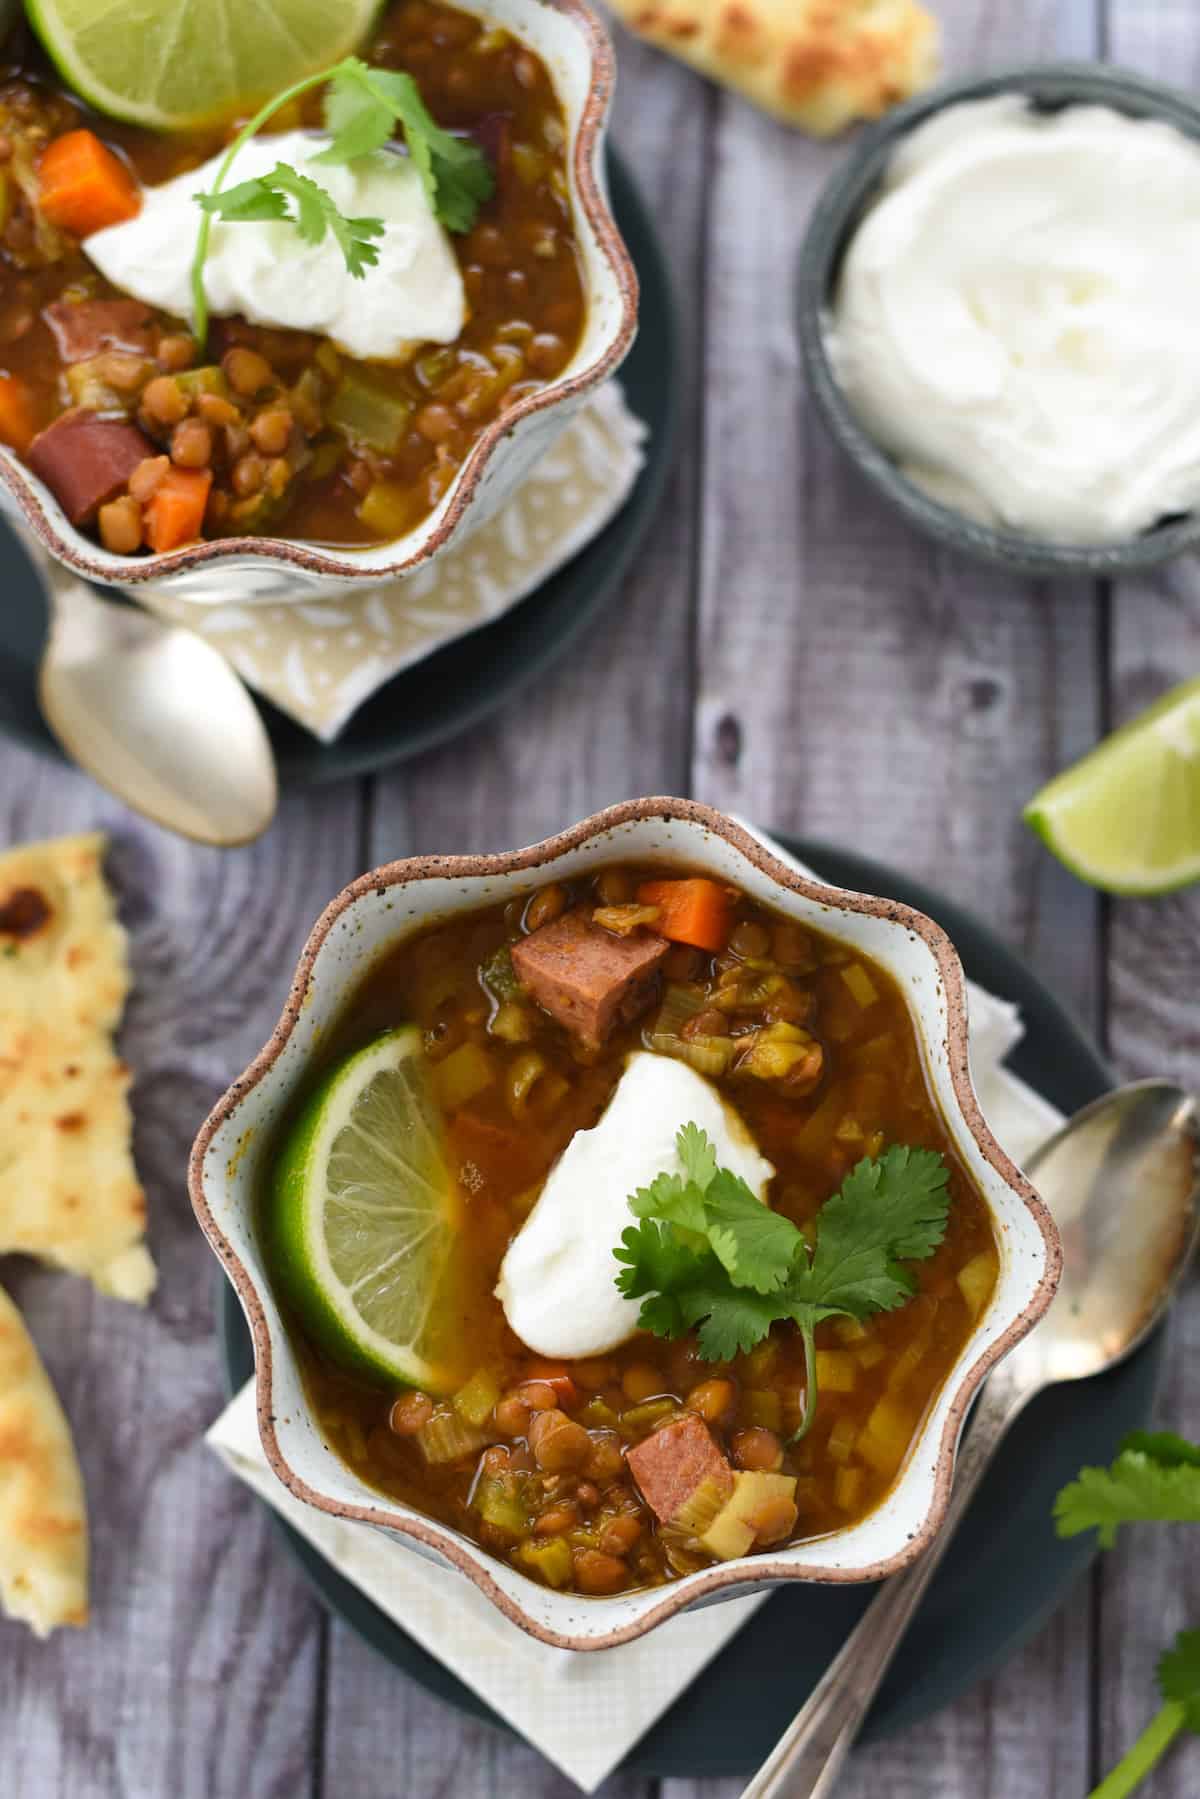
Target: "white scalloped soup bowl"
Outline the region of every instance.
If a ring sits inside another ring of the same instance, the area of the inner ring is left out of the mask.
[[[604,168],[604,145],[615,78],[615,57],[607,32],[587,0],[453,0],[461,9],[511,30],[543,59],[566,117],[569,188],[587,305],[581,341],[567,367],[552,381],[506,410],[482,431],[435,511],[402,538],[376,545],[340,549],[271,535],[207,540],[162,555],[116,556],[72,526],[49,488],[12,452],[0,444],[0,509],[33,530],[50,553],[93,579],[135,592],[142,586],[203,603],[301,602],[409,573],[465,539],[497,511],[596,388],[618,369],[636,334],[637,277],[611,213]]]
[[[255,1343],[260,1432],[271,1467],[293,1494],[324,1511],[379,1527],[428,1558],[459,1569],[514,1622],[549,1644],[576,1649],[603,1648],[633,1639],[683,1609],[790,1581],[843,1582],[876,1579],[906,1565],[925,1546],[945,1515],[959,1434],[968,1404],[988,1369],[1034,1325],[1053,1296],[1062,1255],[1046,1209],[996,1143],[978,1111],[968,1072],[965,992],[958,957],[939,926],[903,905],[823,887],[784,864],[734,822],[689,801],[657,799],[625,803],[527,850],[500,856],[417,859],[391,864],[355,881],[326,909],[308,942],[282,1019],[270,1043],[214,1110],[194,1146],[189,1178],[196,1215],[237,1288]],[[671,863],[733,881],[756,899],[875,957],[899,981],[921,1042],[928,1078],[951,1138],[988,1203],[1000,1252],[997,1290],[933,1403],[894,1486],[879,1506],[859,1523],[812,1541],[702,1570],[663,1587],[598,1599],[549,1590],[491,1556],[460,1533],[368,1487],[330,1449],[308,1402],[262,1252],[256,1198],[275,1132],[329,1026],[372,962],[403,938],[438,919],[531,891],[550,878],[569,877],[617,859]]]

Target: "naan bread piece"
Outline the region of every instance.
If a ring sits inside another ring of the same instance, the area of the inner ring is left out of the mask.
[[[145,1203],[132,1158],[128,1068],[115,1055],[112,1040],[129,986],[126,938],[102,872],[104,836],[95,834],[26,845],[0,856],[0,1253],[19,1251],[91,1278],[101,1291],[122,1299],[143,1303],[155,1285],[154,1265],[143,1243]]]
[[[832,135],[858,119],[875,118],[933,81],[940,67],[940,33],[935,19],[915,0],[609,0],[617,16],[638,35],[683,59],[706,75],[733,88],[785,122],[821,137]]]
[[[0,1604],[9,1616],[29,1624],[39,1637],[62,1625],[83,1625],[87,1620],[88,1539],[84,1492],[70,1429],[49,1379],[15,1305],[0,1288]]]

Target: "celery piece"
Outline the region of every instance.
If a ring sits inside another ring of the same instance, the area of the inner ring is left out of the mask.
[[[523,994],[523,990],[512,963],[510,946],[504,943],[480,965],[479,977],[486,990],[498,1001],[514,1000]]]
[[[458,1415],[468,1424],[479,1427],[485,1423],[501,1396],[500,1389],[493,1377],[485,1369],[479,1369],[453,1397],[451,1402]]]
[[[636,1405],[622,1412],[620,1416],[620,1426],[627,1431],[647,1430],[676,1411],[676,1402],[669,1398],[659,1398]]]
[[[742,1399],[742,1413],[751,1425],[777,1432],[782,1429],[782,1403],[779,1393],[769,1389],[747,1390]]]
[[[861,1468],[844,1466],[838,1469],[834,1482],[833,1496],[835,1505],[841,1510],[847,1512],[855,1510],[860,1503],[863,1483],[863,1472]]]
[[[437,1412],[416,1434],[416,1442],[426,1462],[431,1465],[442,1464],[457,1461],[485,1446],[486,1438],[479,1429],[463,1420],[456,1412],[448,1408]]]
[[[727,1475],[722,1481],[712,1476],[706,1476],[670,1520],[670,1528],[698,1538],[709,1528],[731,1494],[732,1482]]]
[[[456,359],[452,348],[428,352],[419,358],[414,365],[416,374],[422,385],[429,389],[436,388],[454,368]]]
[[[750,1471],[736,1474],[733,1494],[700,1538],[702,1546],[719,1559],[730,1560],[746,1554],[752,1545],[756,1534],[755,1514],[761,1507],[782,1501],[794,1501],[796,1482],[794,1477],[770,1472]]]
[[[850,1460],[859,1431],[859,1424],[852,1414],[841,1412],[835,1420],[827,1444],[827,1454],[832,1461],[839,1464],[845,1464]]]
[[[605,1401],[598,1397],[593,1397],[579,1414],[579,1421],[590,1429],[602,1428],[616,1429],[619,1422],[617,1413]]]
[[[190,399],[201,393],[213,394],[223,398],[228,397],[228,386],[223,372],[218,365],[204,365],[200,367],[183,371],[175,375],[174,379]]]
[[[562,1537],[539,1541],[526,1541],[516,1550],[514,1560],[527,1572],[540,1578],[553,1588],[563,1588],[571,1578],[573,1570],[573,1560],[570,1546]]]
[[[461,1045],[432,1069],[432,1078],[436,1096],[443,1110],[449,1113],[459,1110],[474,1097],[493,1083],[496,1071],[491,1059],[479,1045],[469,1042]]]
[[[525,1482],[519,1474],[511,1473],[506,1475],[486,1476],[477,1483],[471,1502],[482,1521],[516,1538],[522,1538],[529,1534],[531,1523],[525,1490]]]
[[[398,449],[408,429],[413,409],[409,401],[393,393],[361,370],[352,367],[346,370],[327,408],[327,421],[342,431],[352,442],[364,444],[385,454],[392,454]]]
[[[972,1258],[958,1273],[956,1280],[965,1302],[973,1317],[980,1314],[991,1295],[995,1280],[995,1262],[991,1252],[985,1251]]]
[[[709,1078],[719,1077],[728,1071],[736,1052],[736,1044],[733,1038],[703,1035],[685,1039],[678,1036],[656,1032],[648,1037],[648,1045],[655,1053],[668,1055],[683,1061],[697,1072]]]
[[[931,1335],[928,1331],[922,1331],[905,1348],[888,1371],[888,1386],[898,1389],[902,1388],[915,1372],[925,1357],[930,1347]]]
[[[667,983],[664,991],[661,1005],[652,1029],[654,1035],[678,1036],[684,1023],[703,1009],[706,1003],[704,989],[697,984]]]
[[[849,1392],[854,1390],[857,1377],[856,1357],[844,1350],[817,1350],[815,1354],[816,1375],[818,1388],[827,1392]]]
[[[523,1043],[529,1041],[535,1033],[536,1023],[532,1012],[525,1006],[515,1001],[504,1001],[497,1007],[488,1024],[488,1034],[510,1043]]]
[[[832,1325],[833,1333],[842,1344],[856,1343],[865,1340],[868,1334],[864,1325],[857,1319],[850,1317],[836,1319]]]
[[[404,536],[415,524],[422,508],[420,497],[408,486],[398,482],[378,481],[373,484],[357,509],[357,518],[382,539],[395,539]]]
[[[841,969],[841,978],[860,1008],[865,1010],[877,1003],[879,996],[876,988],[865,968],[860,963],[852,963]]]
[[[857,1453],[879,1473],[889,1478],[896,1473],[909,1449],[916,1423],[916,1414],[912,1408],[887,1395],[879,1400],[869,1416],[857,1443]]]
[[[520,142],[514,142],[511,147],[511,161],[513,169],[522,184],[529,187],[535,186],[547,174],[547,163],[542,153],[530,145]]]
[[[96,413],[118,413],[129,415],[134,397],[131,393],[120,393],[112,386],[103,372],[106,361],[105,355],[73,363],[65,372],[66,382],[73,405]],[[147,373],[152,365],[147,364]]]

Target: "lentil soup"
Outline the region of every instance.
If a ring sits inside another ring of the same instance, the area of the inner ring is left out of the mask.
[[[592,1595],[658,1585],[720,1558],[820,1536],[854,1524],[882,1500],[994,1289],[999,1264],[989,1209],[956,1152],[929,1088],[913,1022],[897,984],[878,963],[724,885],[669,869],[621,864],[423,929],[378,960],[350,999],[314,1075],[401,1023],[418,1026],[462,1214],[453,1249],[457,1273],[439,1337],[453,1347],[451,1377],[439,1393],[377,1383],[349,1370],[312,1336],[281,1290],[311,1402],[330,1446],[370,1485],[455,1528],[537,1580]],[[939,1152],[947,1167],[948,1217],[939,1248],[912,1266],[909,1301],[863,1320],[842,1316],[816,1326],[816,1412],[803,1441],[792,1440],[806,1414],[807,1364],[797,1325],[780,1321],[754,1349],[718,1363],[704,1359],[695,1330],[670,1342],[641,1329],[602,1353],[578,1357],[535,1353],[515,1333],[495,1292],[500,1269],[564,1151],[597,1124],[638,1063],[660,1066],[660,1057],[703,1077],[774,1169],[765,1200],[803,1230],[855,1165],[895,1144]],[[711,1519],[748,1493],[732,1537]]]
[[[197,539],[265,532],[337,546],[391,541],[413,529],[435,508],[484,429],[510,406],[562,374],[580,342],[587,307],[569,194],[564,113],[542,59],[509,33],[437,0],[391,0],[362,56],[375,67],[411,74],[436,123],[482,149],[496,184],[468,232],[448,236],[465,295],[466,323],[454,343],[412,342],[392,361],[356,360],[313,332],[248,323],[238,315],[214,318],[202,347],[185,321],[122,293],[87,258],[86,237],[96,226],[94,190],[102,188],[102,226],[138,214],[140,192],[198,167],[230,142],[237,125],[167,137],[98,118],[60,87],[43,55],[22,32],[0,74],[0,439],[22,455],[55,492],[71,521],[119,555],[168,550]],[[322,96],[313,92],[270,120],[272,132],[318,127]]]

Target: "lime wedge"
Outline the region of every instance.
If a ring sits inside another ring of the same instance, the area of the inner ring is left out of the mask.
[[[1113,893],[1129,895],[1160,895],[1200,879],[1200,678],[1176,688],[1043,788],[1026,809],[1024,818],[1069,869],[1088,884]]]
[[[101,113],[154,129],[171,131],[229,118],[358,49],[372,25],[381,0],[243,0],[26,0],[30,19],[67,84]]]
[[[340,1362],[374,1376],[441,1391],[454,1384],[454,1374],[438,1352],[454,1313],[447,1301],[452,1246],[458,1223],[458,1197],[443,1155],[441,1127],[418,1029],[409,1027],[388,1032],[340,1064],[313,1095],[289,1134],[273,1179],[272,1229],[278,1277],[312,1335]]]

